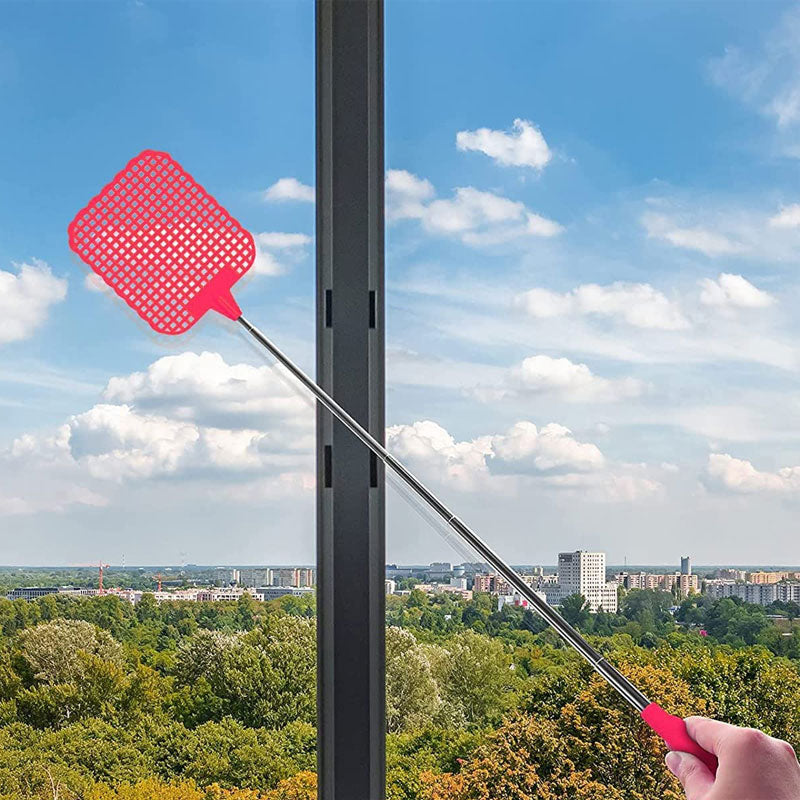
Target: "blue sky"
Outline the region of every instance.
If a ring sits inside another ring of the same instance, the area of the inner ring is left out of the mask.
[[[794,527],[800,506],[799,327],[795,320],[800,241],[800,5],[783,2],[400,2],[387,1],[387,402],[390,445],[512,561],[551,563],[558,549],[603,548],[612,562],[664,563],[690,551],[698,562],[799,563]],[[313,413],[232,326],[210,317],[182,340],[159,340],[96,287],[67,248],[66,226],[76,211],[131,157],[146,147],[168,150],[256,235],[260,251],[257,271],[236,293],[244,312],[308,368],[313,364],[314,7],[312,1],[220,3],[8,3],[0,39],[0,101],[4,145],[0,171],[0,526],[7,563],[75,563],[98,557],[112,561],[283,562],[313,560]],[[389,557],[412,562],[458,557],[392,494],[389,507]]]

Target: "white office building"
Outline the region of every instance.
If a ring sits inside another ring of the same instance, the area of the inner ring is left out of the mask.
[[[580,594],[585,598],[591,611],[595,612],[602,607],[604,611],[612,613],[617,612],[617,583],[606,581],[606,554],[601,552],[575,551],[571,552],[559,553],[558,562],[558,585],[551,590],[545,586],[548,602],[562,602],[564,598],[574,594]]]

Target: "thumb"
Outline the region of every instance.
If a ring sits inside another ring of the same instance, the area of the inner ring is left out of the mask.
[[[674,751],[668,753],[665,760],[668,768],[682,784],[688,800],[703,800],[714,785],[714,777],[707,767],[696,757],[688,753]]]

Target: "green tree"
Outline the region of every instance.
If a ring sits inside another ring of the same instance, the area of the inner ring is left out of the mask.
[[[115,665],[122,665],[122,648],[109,634],[86,621],[57,619],[22,632],[19,637],[20,653],[30,669],[35,680],[51,684],[64,683],[77,680],[85,675],[87,663],[81,654],[96,656]]]
[[[564,598],[560,605],[560,610],[562,615],[569,623],[575,627],[583,628],[587,626],[591,618],[588,602],[581,594],[573,594]]]
[[[457,634],[447,641],[444,648],[432,654],[434,675],[441,690],[447,715],[454,721],[462,721],[467,724],[483,724],[490,721],[498,721],[514,701],[514,693],[519,687],[519,682],[509,650],[503,642],[467,629]]]
[[[422,647],[411,632],[390,626],[386,631],[386,711],[387,729],[391,732],[424,728],[431,724],[439,713],[442,703],[439,687],[433,673],[432,660],[432,646]]]

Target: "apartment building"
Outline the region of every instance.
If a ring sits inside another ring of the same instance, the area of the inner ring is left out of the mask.
[[[617,611],[617,581],[606,581],[606,555],[602,552],[579,551],[558,553],[558,584],[551,591],[545,588],[548,603],[557,598],[559,603],[570,595],[579,594],[585,598],[592,613],[600,609],[613,613]]]

